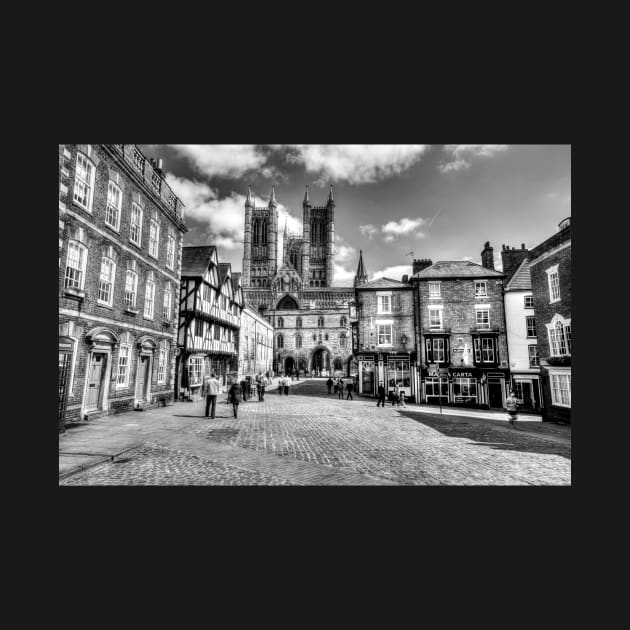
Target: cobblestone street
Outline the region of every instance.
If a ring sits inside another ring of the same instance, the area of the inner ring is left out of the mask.
[[[410,405],[405,409],[377,408],[374,400],[355,395],[355,401],[338,400],[335,396],[327,396],[324,381],[312,380],[292,385],[290,396],[279,396],[276,390],[269,390],[262,404],[255,398],[240,405],[238,421],[232,417],[231,407],[220,401],[214,421],[203,417],[203,403],[179,403],[163,409],[107,417],[99,420],[98,431],[112,433],[117,426],[126,427],[125,440],[119,439],[116,445],[133,448],[121,456],[119,463],[107,461],[59,479],[60,485],[384,485],[571,485],[571,454],[570,431],[545,431],[540,422],[524,422],[515,428],[497,419],[434,414]],[[85,452],[98,427],[80,427],[60,437],[60,474],[62,450],[71,455],[72,447],[81,450],[73,433],[82,430],[81,445]],[[98,450],[95,441],[91,450]]]

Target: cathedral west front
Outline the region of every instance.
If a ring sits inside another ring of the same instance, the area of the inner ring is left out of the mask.
[[[296,370],[322,376],[346,376],[351,372],[352,351],[350,317],[354,294],[354,287],[333,287],[335,243],[334,212],[335,208],[332,185],[326,204],[319,206],[311,204],[307,185],[303,205],[302,234],[291,234],[284,227],[282,252],[278,252],[278,213],[274,187],[268,206],[256,207],[249,189],[245,205],[244,244],[242,283],[244,297],[249,307],[261,313],[274,326],[274,353],[273,368],[276,373],[292,374]],[[278,256],[282,261],[278,267]]]

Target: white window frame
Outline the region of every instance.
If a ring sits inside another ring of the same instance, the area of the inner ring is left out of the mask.
[[[481,342],[480,346],[481,352],[482,363],[488,363],[492,364],[496,363],[495,356],[496,349],[495,346],[495,340],[490,337],[481,337]]]
[[[152,320],[154,315],[155,295],[155,282],[148,280],[146,283],[145,290],[144,313],[144,318]],[[150,310],[146,307],[150,306]]]
[[[540,357],[538,351],[538,344],[528,344],[528,353],[529,365],[531,368],[540,367]],[[537,359],[535,364],[532,363],[532,359]],[[532,353],[532,349],[536,349],[534,353]]]
[[[441,284],[440,280],[435,282],[428,282],[429,298],[441,298]]]
[[[549,301],[550,304],[558,302],[561,298],[560,293],[559,274],[558,269],[560,264],[557,264],[545,270],[547,274],[548,279],[549,295],[550,300]]]
[[[524,298],[524,308],[527,309],[532,309],[534,308],[533,299],[533,295],[525,295]]]
[[[428,311],[429,315],[428,319],[429,323],[429,329],[434,330],[439,330],[443,329],[443,309],[435,307],[428,307]],[[434,325],[431,320],[432,320],[432,313],[436,312],[439,314],[439,325]]]
[[[433,337],[431,340],[433,363],[446,363],[446,348],[445,339],[441,337]]]
[[[377,314],[392,314],[392,292],[382,293],[377,293]],[[387,309],[384,308],[384,298],[387,298]]]
[[[488,297],[487,285],[487,281],[475,281],[475,298],[484,297]],[[483,293],[481,292],[480,291],[480,287],[483,287]]]
[[[107,225],[116,231],[119,231],[122,211],[122,189],[114,182],[110,180],[108,183],[108,187],[106,208],[105,217],[105,224]],[[109,222],[110,213],[112,213],[115,212],[115,222]],[[112,202],[112,197],[115,199],[116,192],[118,195],[118,205]]]
[[[536,321],[534,316],[531,316],[527,315],[526,318],[526,338],[530,339],[538,337],[537,336]],[[533,327],[534,335],[530,334],[530,328],[529,324],[530,320],[533,321]]]
[[[96,168],[94,163],[83,153],[77,151],[75,171],[75,177],[73,195],[73,202],[88,212],[92,213]],[[87,203],[84,203],[77,198],[77,190],[83,185],[87,191]],[[90,169],[88,175],[89,181],[83,177],[82,170]],[[85,167],[80,166],[80,158],[86,161]]]
[[[166,367],[168,351],[166,347],[161,347],[159,351],[158,367],[157,384],[164,384],[166,381]]]
[[[192,388],[201,384],[202,380],[201,378],[203,366],[203,357],[192,356],[189,360],[189,384]]]
[[[142,238],[143,211],[140,205],[134,202],[133,201],[132,208],[130,217],[130,235],[129,237],[131,242],[140,247],[141,246]],[[133,227],[137,225],[137,233],[138,239],[134,240],[133,236],[134,232]],[[138,221],[136,225],[133,220],[134,212],[136,212],[138,217]]]
[[[97,304],[113,307],[113,300],[115,283],[116,269],[116,264],[113,259],[106,256],[101,257],[101,264],[98,283],[97,296]],[[103,287],[109,284],[108,295],[108,299],[103,299],[100,295],[105,292],[105,288]],[[109,280],[103,279],[104,267],[109,267]]]
[[[487,308],[475,308],[476,325],[477,330],[491,330],[490,321],[490,309],[486,307]],[[487,313],[487,323],[481,322],[480,321],[479,313]]]
[[[125,307],[130,308],[135,308],[137,300],[138,276],[136,272],[131,269],[127,269],[125,277],[125,290],[123,298]],[[133,297],[131,301],[128,298],[128,294],[132,293]]]
[[[550,388],[553,405],[562,407],[571,408],[571,371],[553,371],[549,370]],[[568,380],[567,387],[563,388],[556,385],[562,385],[561,381],[563,378]],[[564,397],[559,393],[563,392],[567,392],[566,397]]]
[[[122,343],[119,349],[116,378],[116,389],[123,389],[128,387],[129,383],[131,348],[130,344]],[[126,362],[123,365],[122,361],[124,358]],[[126,350],[126,352],[122,351]]]
[[[393,323],[377,323],[377,346],[382,347],[393,347]],[[381,344],[381,338],[386,339],[389,337],[389,342],[385,341]],[[389,329],[389,332],[386,332],[386,329]]]
[[[68,243],[68,250],[66,260],[66,266],[64,276],[64,288],[69,288],[77,290],[83,290],[85,285],[86,268],[88,251],[86,246],[78,241],[70,240]],[[78,275],[78,286],[74,286],[77,284],[76,275]],[[69,274],[69,269],[73,269],[73,273]],[[77,266],[69,264],[77,262]],[[76,257],[74,254],[76,250]]]
[[[159,246],[160,226],[159,222],[152,218],[150,223],[149,242],[149,246],[148,251],[149,255],[158,260],[159,252]],[[155,236],[153,236],[153,231],[155,228]]]
[[[549,349],[549,353],[550,357],[558,357],[571,356],[571,319],[566,319],[559,314],[555,314],[550,323],[545,325],[548,333]]]
[[[167,286],[164,292],[163,307],[162,315],[164,320],[170,320],[172,313],[172,293],[169,287]]]
[[[166,265],[168,269],[174,270],[175,260],[175,240],[170,234],[167,240],[166,261]]]

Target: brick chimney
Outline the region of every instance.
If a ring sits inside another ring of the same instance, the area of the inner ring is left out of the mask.
[[[402,277],[402,282],[406,284],[409,282],[409,278],[408,274],[404,274]]]
[[[414,275],[423,270],[429,267],[434,263],[429,259],[414,259],[413,264],[413,273]]]
[[[493,270],[495,269],[494,264],[493,248],[491,247],[489,242],[486,242],[483,251],[481,252],[481,256],[482,266],[488,269]]]
[[[503,267],[503,272],[510,278],[512,274],[525,258],[527,258],[529,254],[529,250],[525,248],[525,244],[521,244],[521,249],[510,248],[504,244],[502,247],[501,256]]]

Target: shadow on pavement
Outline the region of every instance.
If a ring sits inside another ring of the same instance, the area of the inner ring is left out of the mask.
[[[437,416],[424,413],[416,413],[398,409],[399,414],[438,431],[447,437],[464,438],[469,439],[474,443],[498,450],[503,450],[558,455],[571,460],[571,446],[553,443],[527,433],[523,429],[495,425],[490,421],[468,418],[461,418],[450,416]]]

